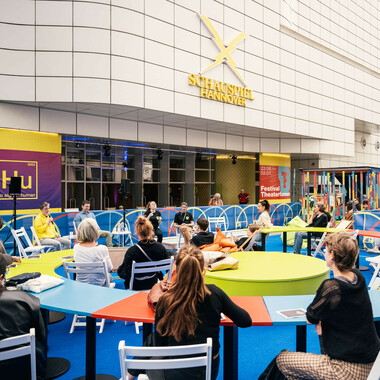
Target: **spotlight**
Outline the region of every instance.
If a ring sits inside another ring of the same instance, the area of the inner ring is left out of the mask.
[[[197,152],[196,155],[195,160],[198,162],[202,161],[202,153],[201,152]]]
[[[237,162],[237,156],[236,155],[232,155],[230,156],[232,160],[232,164],[235,165]]]
[[[80,148],[80,144],[78,143],[76,143],[75,146],[76,148]]]
[[[156,152],[157,156],[157,160],[162,160],[163,158],[163,151],[160,149],[159,148]]]
[[[110,155],[111,148],[109,144],[103,146],[104,151],[104,155],[105,157],[109,157]]]
[[[123,170],[126,171],[128,170],[128,165],[126,161],[125,160],[122,164],[123,166]]]

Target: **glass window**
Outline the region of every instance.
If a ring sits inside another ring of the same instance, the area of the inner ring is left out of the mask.
[[[65,165],[61,165],[61,180],[65,180],[66,179],[65,174]]]
[[[185,182],[185,171],[181,170],[170,170],[170,182]]]
[[[134,182],[135,173],[134,170],[128,170],[127,173],[127,178],[131,180],[131,182]]]
[[[88,152],[86,154],[86,165],[89,166],[100,166],[101,164],[100,159],[101,161],[101,157],[100,153]]]
[[[68,180],[71,181],[83,181],[84,179],[84,167],[82,166],[67,166],[67,172]]]
[[[112,156],[104,156],[103,154],[102,166],[105,167],[114,167],[115,165],[115,157],[111,155]]]
[[[151,165],[154,168],[160,168],[160,166],[161,160],[159,160],[155,157],[144,157],[144,167],[147,163],[147,165]]]
[[[67,163],[70,164],[84,164],[84,151],[79,149],[74,149],[76,150],[68,150],[67,153]]]
[[[185,158],[183,157],[170,157],[170,168],[177,168],[184,169],[185,167]]]
[[[114,180],[115,174],[115,170],[111,169],[102,169],[102,181],[107,182],[113,182]]]
[[[101,181],[100,174],[101,169],[99,168],[95,168],[87,167],[86,170],[86,180],[89,181]]]
[[[203,170],[196,170],[195,173],[195,182],[208,182],[210,181],[209,174],[210,172],[207,170],[201,171]]]
[[[209,169],[209,161],[208,157],[196,157],[195,160],[195,168],[204,169]]]
[[[100,152],[101,148],[101,145],[97,144],[86,144],[86,149],[87,151]]]

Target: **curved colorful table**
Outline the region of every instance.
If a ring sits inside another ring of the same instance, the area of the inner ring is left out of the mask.
[[[268,252],[237,252],[229,255],[239,260],[239,268],[235,270],[229,270],[210,272],[206,271],[206,283],[215,284],[226,292],[230,296],[258,296],[314,294],[323,280],[328,279],[330,270],[326,265],[326,261],[312,257],[290,253]]]

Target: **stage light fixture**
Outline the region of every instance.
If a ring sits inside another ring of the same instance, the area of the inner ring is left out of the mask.
[[[126,171],[128,170],[128,165],[126,161],[125,160],[122,164],[123,166],[123,170]]]
[[[111,146],[108,144],[103,146],[104,151],[104,155],[105,157],[109,157],[110,156]]]
[[[235,155],[231,155],[232,163],[234,166],[237,162],[237,156]]]
[[[159,148],[156,152],[157,156],[157,160],[162,160],[163,158],[163,151],[160,149]]]
[[[202,153],[201,152],[197,152],[196,155],[195,160],[198,162],[202,161]]]

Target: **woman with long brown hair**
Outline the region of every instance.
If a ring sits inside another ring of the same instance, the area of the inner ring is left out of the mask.
[[[154,235],[154,230],[151,222],[146,218],[142,216],[139,216],[135,224],[136,233],[140,241],[135,245],[129,248],[125,254],[123,262],[118,269],[117,273],[121,278],[125,279],[125,288],[128,290],[132,266],[132,261],[138,262],[142,262],[163,260],[168,258],[168,254],[164,246],[153,239]],[[136,275],[134,279],[133,290],[137,290],[150,289],[157,281],[158,277],[157,273],[152,273],[152,275],[148,274]]]
[[[202,253],[197,247],[191,245],[184,248],[187,252],[177,267],[177,277],[175,283],[163,294],[158,302],[155,317],[155,331],[153,340],[155,346],[173,346],[205,343],[208,337],[213,338],[212,356],[212,379],[216,379],[219,366],[219,329],[221,312],[232,319],[238,327],[248,327],[253,324],[248,313],[236,305],[221,289],[214,285],[204,283],[204,259]],[[193,379],[205,379],[205,367],[176,370],[164,370],[164,380]],[[128,378],[133,379],[136,373],[132,371],[133,375]]]

